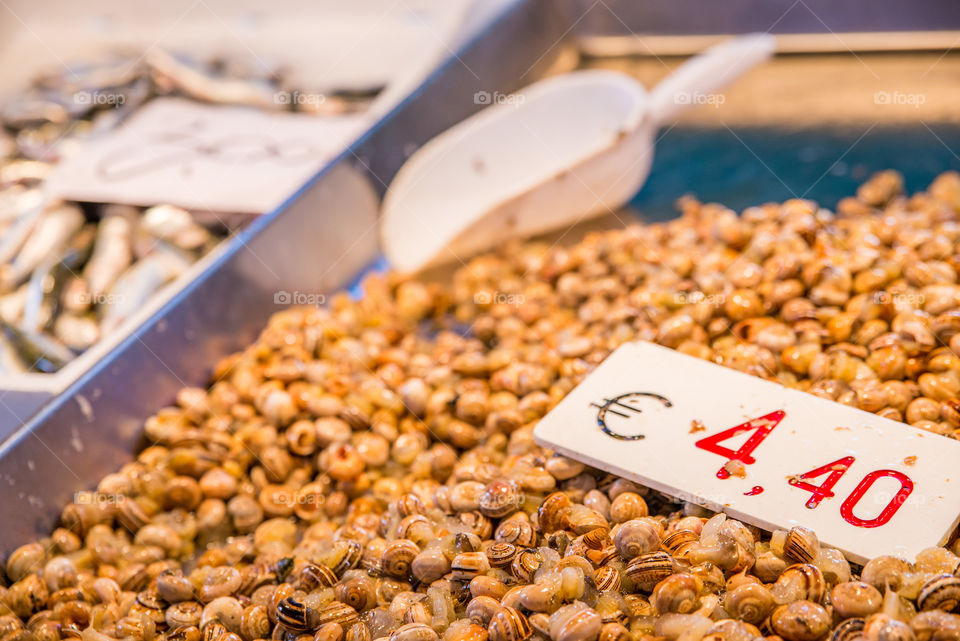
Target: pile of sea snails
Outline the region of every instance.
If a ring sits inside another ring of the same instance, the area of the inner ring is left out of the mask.
[[[957,546],[928,548],[912,560],[883,556],[856,567],[802,526],[769,534],[541,449],[531,437],[536,422],[616,346],[639,337],[943,434],[956,434],[960,328],[957,242],[960,174],[942,174],[926,193],[904,198],[899,175],[883,172],[830,212],[802,199],[735,212],[685,199],[677,221],[593,234],[571,248],[525,243],[468,261],[449,286],[390,274],[368,278],[362,298],[335,295],[327,307],[290,309],[274,316],[252,347],[217,364],[209,389],[183,388],[172,405],[145,421],[145,447],[134,460],[65,507],[58,530],[11,553],[0,595],[0,641],[256,641],[752,641],[960,641],[960,560]]]

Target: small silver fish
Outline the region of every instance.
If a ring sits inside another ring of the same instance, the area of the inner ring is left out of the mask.
[[[200,248],[212,238],[208,230],[196,223],[189,212],[173,205],[164,204],[148,208],[144,213],[141,222],[142,228],[155,237],[168,242],[177,247],[187,250],[195,250]]]
[[[30,370],[45,373],[53,373],[60,369],[76,355],[71,350],[57,339],[38,332],[32,332],[26,331],[0,320],[0,336],[10,343],[20,359]]]
[[[131,263],[132,259],[132,244],[133,224],[126,215],[107,215],[98,225],[97,237],[92,254],[82,273],[92,298],[98,298],[104,294]]]
[[[153,72],[158,84],[168,86],[196,100],[217,104],[231,104],[257,107],[263,109],[277,109],[279,105],[272,86],[251,81],[212,76],[192,66],[157,48],[151,48],[146,57],[147,63]]]
[[[60,254],[77,231],[83,226],[85,219],[82,211],[76,205],[64,203],[56,206],[44,213],[12,262],[3,266],[0,275],[4,288],[9,289],[22,283],[44,261]]]
[[[100,328],[96,319],[90,316],[81,316],[68,313],[64,313],[57,318],[54,325],[54,335],[68,347],[79,352],[85,351],[100,339]]]
[[[118,329],[120,325],[143,307],[154,293],[186,271],[191,263],[180,251],[168,246],[161,245],[153,252],[135,263],[121,275],[106,296],[106,304],[102,306],[101,331],[105,337]]]

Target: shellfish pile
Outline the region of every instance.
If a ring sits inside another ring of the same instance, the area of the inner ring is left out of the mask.
[[[923,193],[906,198],[899,176],[889,171],[874,178],[832,212],[800,199],[735,213],[721,206],[684,199],[677,221],[592,234],[568,249],[530,241],[470,260],[447,286],[389,274],[369,277],[361,299],[336,294],[325,308],[294,308],[275,315],[252,346],[217,363],[209,389],[188,388],[144,424],[148,445],[131,462],[65,507],[57,531],[10,554],[0,595],[0,640],[279,641],[747,641],[759,638],[790,641],[944,641],[960,639],[960,562],[957,546],[927,548],[913,560],[885,556],[856,567],[804,527],[770,533],[678,501],[538,447],[532,439],[533,425],[620,343],[644,339],[950,437],[957,435],[960,382],[960,288],[957,284],[960,174],[943,174]]]

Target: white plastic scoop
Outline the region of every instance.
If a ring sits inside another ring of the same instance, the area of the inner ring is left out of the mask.
[[[432,139],[408,159],[388,189],[382,208],[381,236],[384,253],[394,268],[406,272],[470,256],[513,237],[526,237],[574,224],[584,219],[622,207],[641,187],[649,173],[656,131],[685,108],[717,100],[713,93],[770,56],[775,48],[775,38],[767,34],[753,34],[726,41],[689,60],[650,92],[631,77],[617,72],[596,70],[574,72],[535,83],[515,95],[481,94],[494,104]]]

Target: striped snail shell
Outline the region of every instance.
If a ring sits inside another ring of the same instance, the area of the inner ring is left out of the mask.
[[[662,539],[661,544],[662,549],[668,552],[674,557],[678,559],[684,559],[689,551],[699,542],[699,535],[695,532],[691,530],[677,530],[667,535]]]
[[[717,621],[704,637],[702,641],[750,641],[763,636],[759,629],[753,624],[732,619],[725,619]]]
[[[363,553],[363,546],[359,541],[345,539],[336,542],[336,545],[340,547],[339,553],[340,559],[331,570],[338,576],[342,576],[344,572],[355,567],[360,563]]]
[[[775,599],[768,588],[762,584],[756,583],[744,583],[725,594],[723,601],[723,607],[733,617],[754,625],[762,623],[772,611],[776,605]]]
[[[504,542],[494,543],[494,544],[487,548],[486,553],[490,566],[496,568],[502,568],[509,566],[517,552],[517,547],[510,543]]]
[[[859,617],[855,617],[844,620],[834,629],[829,638],[829,641],[858,641],[862,639],[865,619]]]
[[[565,606],[556,611],[551,617],[550,630],[553,641],[581,641],[597,638],[601,630],[603,623],[601,616],[593,609],[580,602]]]
[[[309,618],[312,625],[312,630],[318,628],[328,623],[337,623],[346,628],[358,622],[359,618],[357,611],[348,605],[339,601],[334,601]]]
[[[417,514],[424,514],[426,510],[424,503],[415,493],[407,493],[395,500],[396,511],[401,517],[405,517]]]
[[[308,610],[302,602],[298,601],[292,597],[288,597],[280,602],[277,607],[277,623],[291,632],[300,633],[305,633],[310,631],[311,627],[308,620]]]
[[[779,605],[801,600],[807,600],[816,603],[822,603],[826,594],[826,583],[822,573],[817,567],[811,564],[796,564],[785,569],[771,588],[771,592]]]
[[[515,608],[507,607],[502,607],[493,617],[488,627],[489,641],[523,641],[531,636],[533,632],[531,625],[525,616]]]
[[[539,568],[542,562],[539,551],[534,548],[528,548],[518,552],[515,556],[511,564],[511,570],[514,577],[523,582],[530,583],[534,575]]]
[[[510,543],[520,547],[530,547],[534,545],[536,541],[536,533],[531,522],[525,518],[511,518],[501,522],[497,528],[495,537],[498,542]]]
[[[420,623],[409,623],[399,627],[390,634],[389,641],[439,641],[439,635],[430,626]]]
[[[598,590],[602,591],[619,590],[621,585],[621,578],[619,570],[609,565],[606,565],[596,569],[594,581]]]
[[[826,635],[830,627],[831,621],[830,615],[823,606],[808,600],[799,600],[778,607],[770,616],[770,624],[774,632],[787,641],[817,641]]]
[[[864,624],[863,633],[863,637],[869,641],[916,641],[916,637],[910,625],[896,619],[884,613],[876,613],[867,618]]]
[[[398,539],[389,543],[384,550],[380,562],[380,570],[389,576],[404,580],[409,574],[413,560],[420,553],[420,549],[414,542],[407,539]]]
[[[456,518],[474,534],[484,540],[489,539],[493,531],[493,527],[492,520],[478,511],[472,511],[459,513]]]
[[[654,586],[674,573],[674,560],[667,552],[659,551],[638,556],[630,561],[625,570],[626,576],[630,578],[640,590],[647,591],[652,590]]]
[[[783,549],[784,556],[789,560],[799,563],[813,563],[816,559],[820,550],[820,546],[819,541],[815,533],[809,529],[797,526],[792,528],[788,533],[784,540]]]
[[[451,565],[452,579],[462,581],[469,581],[478,575],[485,574],[490,568],[490,564],[486,555],[481,552],[468,552],[456,555]]]
[[[318,589],[332,587],[337,584],[338,579],[336,574],[329,568],[326,565],[320,564],[309,563],[301,569],[295,583],[296,588],[308,593]]]
[[[861,581],[872,585],[883,593],[888,589],[896,591],[902,587],[905,575],[912,571],[911,565],[902,559],[891,556],[879,556],[866,563],[861,572]]]
[[[954,610],[960,602],[960,578],[949,574],[941,574],[931,578],[924,583],[917,598],[918,608],[922,611],[928,611],[936,609],[949,612]]]
[[[687,614],[696,610],[700,604],[700,595],[703,589],[702,581],[694,575],[687,573],[680,573],[671,575],[656,585],[651,595],[650,601],[660,614],[674,613]]]

